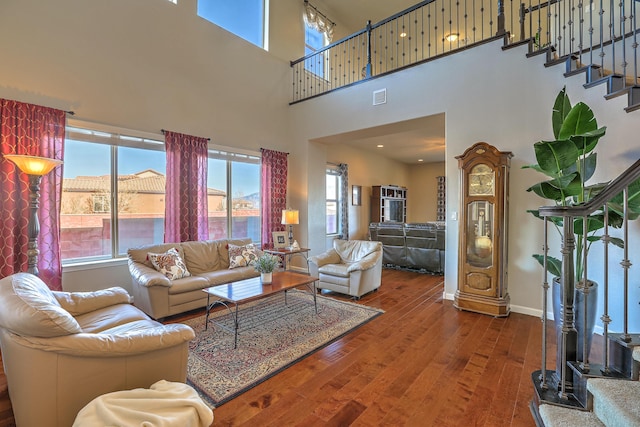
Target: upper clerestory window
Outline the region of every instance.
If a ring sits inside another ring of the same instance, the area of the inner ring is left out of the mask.
[[[268,0],[197,0],[197,14],[201,17],[248,41],[261,48],[268,49],[264,40],[267,40],[266,33],[267,10]]]

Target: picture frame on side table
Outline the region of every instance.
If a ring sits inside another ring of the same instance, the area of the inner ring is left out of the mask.
[[[272,232],[274,248],[278,249],[279,248],[284,248],[288,245],[287,236],[287,232],[285,231],[276,231]]]
[[[352,188],[352,205],[355,206],[360,206],[361,204],[361,199],[362,187],[359,185],[353,185]]]

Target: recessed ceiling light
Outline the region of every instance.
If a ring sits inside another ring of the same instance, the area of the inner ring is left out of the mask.
[[[378,143],[377,148],[382,148],[385,146],[383,144],[379,144]]]
[[[406,32],[402,32],[401,34],[400,32],[400,37],[404,38],[405,36],[406,38],[407,34]]]
[[[449,42],[453,42],[457,40],[459,36],[459,34],[457,33],[450,33],[452,34],[448,34],[445,36],[445,40]]]
[[[418,159],[418,162],[423,162],[423,159]]]

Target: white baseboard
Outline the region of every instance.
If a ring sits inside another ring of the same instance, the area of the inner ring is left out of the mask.
[[[533,316],[540,318],[542,314],[542,311],[538,309],[534,309],[527,307],[515,305],[511,305],[511,311],[517,313]],[[453,301],[456,294],[451,293],[447,293],[443,291],[443,299]],[[553,319],[553,315],[550,312],[549,317],[550,321]]]

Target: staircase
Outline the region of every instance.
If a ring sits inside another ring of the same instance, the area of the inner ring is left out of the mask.
[[[588,411],[549,404],[541,404],[539,408],[539,419],[545,427],[575,426],[586,427],[627,427],[640,425],[640,407],[637,402],[640,397],[640,381],[636,380],[628,380],[597,378],[587,380],[587,391],[589,395],[589,404]],[[640,347],[636,347],[632,354],[636,367],[640,362]]]
[[[531,412],[538,426],[554,427],[569,426],[640,426],[640,407],[636,404],[640,398],[640,385],[638,374],[640,363],[640,335],[629,331],[630,306],[637,310],[638,301],[629,301],[629,248],[635,243],[629,236],[629,219],[634,218],[640,184],[640,159],[587,202],[572,206],[547,206],[539,208],[540,216],[545,219],[544,234],[544,265],[548,266],[548,224],[561,219],[559,229],[562,235],[562,263],[560,280],[562,293],[562,325],[556,328],[556,371],[547,369],[547,328],[548,272],[545,271],[543,283],[543,310],[542,369],[531,373],[535,392],[531,405]],[[584,335],[578,336],[578,324],[584,314],[582,325],[597,306],[588,304],[590,292],[574,294],[574,283],[587,281],[587,268],[601,272],[603,276],[603,313],[600,319],[603,325],[602,364],[590,363],[590,346],[584,346],[580,352],[578,341],[587,342],[587,328],[582,328]],[[582,235],[587,235],[587,218],[593,219],[594,213],[601,213],[605,233],[599,239],[604,246],[602,259],[589,260],[586,256],[582,259],[585,277],[574,278],[575,247],[574,232],[574,219],[583,225]],[[611,227],[621,227],[623,259],[609,261],[609,247],[615,237],[609,234],[611,217]],[[620,333],[610,333],[609,326],[614,320]],[[612,209],[620,214],[620,222],[615,223]],[[616,296],[617,304],[609,303]]]

